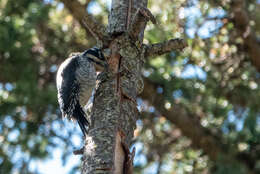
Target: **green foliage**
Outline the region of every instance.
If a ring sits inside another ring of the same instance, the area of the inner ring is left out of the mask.
[[[259,74],[250,62],[250,58],[246,50],[243,46],[243,39],[236,35],[234,23],[224,19],[209,19],[214,11],[219,10],[215,17],[223,18],[229,14],[231,7],[228,1],[174,1],[150,0],[149,7],[160,23],[155,26],[149,23],[145,35],[144,43],[153,43],[176,37],[186,38],[189,46],[183,52],[176,52],[148,59],[145,64],[144,77],[149,79],[157,87],[157,92],[163,95],[162,106],[153,106],[147,101],[140,99],[142,117],[138,122],[136,131],[138,136],[135,141],[140,147],[136,156],[135,173],[149,173],[158,169],[162,174],[173,173],[179,174],[186,173],[238,174],[247,173],[238,161],[229,161],[221,157],[213,162],[204,151],[194,146],[191,140],[183,136],[182,132],[160,112],[160,107],[167,110],[174,108],[176,104],[181,105],[191,116],[196,115],[201,125],[215,135],[223,138],[219,140],[228,147],[227,152],[231,154],[242,153],[254,160],[254,170],[259,172],[260,150],[259,152],[260,136],[259,106],[260,102]],[[58,65],[72,52],[82,51],[95,43],[93,39],[80,25],[67,10],[62,7],[60,2],[54,1],[48,2],[37,0],[1,0],[0,5],[0,145],[0,173],[32,173],[28,167],[32,161],[38,159],[43,160],[52,157],[52,152],[55,147],[63,148],[63,158],[64,162],[68,161],[68,157],[72,152],[72,137],[75,131],[64,128],[61,120],[56,98],[55,75]],[[260,34],[259,5],[256,1],[247,1],[247,8],[252,18],[252,27],[259,38]],[[97,1],[103,11],[95,16],[106,24],[107,7],[104,1]],[[77,165],[71,170],[71,174],[79,170]],[[205,24],[211,22],[209,26]]]

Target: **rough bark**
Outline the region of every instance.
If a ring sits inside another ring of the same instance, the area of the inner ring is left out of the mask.
[[[138,48],[130,38],[126,31],[129,18],[128,1],[121,0],[123,1],[114,0],[112,3],[112,8],[109,20],[109,33],[113,36],[113,40],[109,44],[107,49],[110,49],[111,54],[108,59],[109,69],[104,72],[98,77],[99,81],[96,91],[91,117],[89,134],[86,138],[86,142],[83,162],[82,173],[112,173],[121,174],[132,173],[132,160],[133,158],[129,150],[135,127],[135,123],[138,116],[138,111],[136,107],[136,98],[143,88],[141,76],[141,72],[144,56],[142,51],[142,47]]]
[[[109,33],[114,34],[119,34],[124,32],[127,30],[128,12],[129,0],[113,0],[112,2],[111,11],[109,17],[109,25],[108,29]]]
[[[180,50],[186,47],[187,47],[187,43],[182,39],[172,39],[161,43],[157,43],[149,45],[146,46],[145,56],[148,57],[152,56],[153,57],[161,55],[167,53],[171,52],[173,50]]]
[[[131,36],[133,40],[139,41],[139,43],[142,43],[143,36],[143,32],[146,25],[147,21],[151,20],[154,24],[156,24],[156,20],[150,11],[146,8],[142,6],[140,6],[135,13],[135,14],[132,21],[131,28],[130,26],[128,33],[129,31],[130,38]]]
[[[92,109],[90,116],[90,128],[86,140],[85,146],[83,150],[83,160],[82,173],[87,174],[98,173],[102,173],[106,174],[110,173],[119,174],[132,174],[133,168],[132,164],[134,156],[134,151],[131,153],[129,149],[135,127],[135,123],[138,117],[138,113],[136,101],[137,95],[141,93],[143,89],[143,83],[141,71],[145,57],[145,52],[147,47],[142,44],[144,30],[148,20],[155,20],[150,11],[146,8],[147,4],[147,0],[113,0],[111,12],[109,18],[108,35],[105,31],[102,25],[96,23],[92,16],[89,17],[90,20],[85,20],[83,26],[91,31],[98,41],[102,42],[101,46],[103,50],[108,52],[107,57],[109,68],[99,75]],[[71,2],[67,0],[62,0],[67,8],[71,11],[73,16],[79,20],[83,20],[82,16],[86,16],[86,12],[83,9],[82,5],[75,1]]]

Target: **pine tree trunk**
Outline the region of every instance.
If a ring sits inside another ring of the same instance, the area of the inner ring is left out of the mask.
[[[134,153],[130,153],[129,149],[136,125],[135,124],[139,114],[137,108],[136,100],[137,96],[143,90],[143,83],[141,75],[141,70],[143,65],[144,55],[145,52],[142,45],[143,33],[147,20],[139,21],[139,28],[133,30],[132,35],[130,31],[131,27],[131,22],[141,5],[146,8],[147,0],[112,0],[112,7],[109,19],[108,33],[111,38],[107,45],[102,46],[108,50],[110,54],[108,57],[109,69],[102,73],[98,77],[98,83],[96,90],[90,121],[90,128],[89,133],[86,139],[85,147],[83,157],[82,173],[87,174],[99,173],[128,174],[132,173],[132,162]]]

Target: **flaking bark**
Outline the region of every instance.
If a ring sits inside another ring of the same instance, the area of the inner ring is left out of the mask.
[[[133,174],[133,165],[134,153],[129,150],[136,126],[135,124],[139,114],[136,102],[137,95],[141,93],[144,87],[141,72],[145,58],[146,47],[142,44],[144,30],[148,20],[155,20],[150,11],[146,8],[147,4],[147,0],[112,0],[112,8],[109,17],[108,35],[102,25],[96,23],[92,16],[87,16],[91,20],[85,20],[83,26],[91,31],[98,41],[102,42],[101,46],[104,52],[108,53],[106,57],[109,65],[109,68],[102,72],[98,77],[96,90],[92,109],[89,115],[90,125],[89,133],[86,137],[83,155],[83,159],[82,174],[89,174],[102,173],[107,174]],[[80,4],[74,2],[72,7],[67,8],[73,9]],[[68,4],[68,0],[62,0],[63,2]],[[85,15],[81,9],[80,14]],[[77,18],[80,18],[77,13]],[[134,19],[132,18],[136,14]],[[82,150],[77,152],[82,152]]]
[[[109,20],[109,25],[108,29],[109,33],[114,35],[122,33],[126,31],[127,29],[128,10],[129,1],[130,0],[112,0],[111,13],[110,11]]]
[[[113,38],[108,47],[111,53],[108,59],[109,67],[107,70],[98,76],[98,85],[96,91],[91,117],[89,134],[86,138],[86,142],[84,154],[84,160],[82,169],[82,173],[102,173],[131,174],[133,157],[129,150],[133,136],[136,121],[138,117],[138,112],[136,102],[137,95],[143,90],[143,84],[141,76],[141,70],[143,65],[144,55],[143,47],[137,47],[134,42],[125,31],[127,27],[128,11],[126,7],[127,1],[116,1],[112,1],[112,9],[109,20],[109,31]]]

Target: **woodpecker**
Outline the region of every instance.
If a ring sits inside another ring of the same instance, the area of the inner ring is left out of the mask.
[[[82,53],[79,53],[68,58],[61,64],[58,70],[56,78],[56,82],[58,93],[58,101],[63,117],[69,118],[68,119],[77,121],[81,130],[82,130],[84,137],[86,134],[88,129],[89,123],[87,119],[86,120],[86,115],[83,109],[87,103],[91,96],[93,90],[94,90],[96,82],[96,71],[102,71],[107,65],[106,61],[102,52],[99,48],[94,47],[87,50]]]

